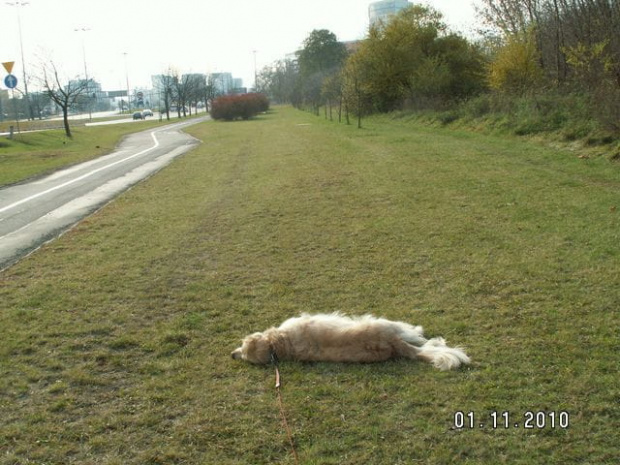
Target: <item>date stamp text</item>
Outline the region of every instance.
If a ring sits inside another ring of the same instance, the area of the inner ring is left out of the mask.
[[[520,414],[515,413],[508,411],[492,411],[484,413],[480,413],[472,411],[458,411],[454,413],[453,420],[453,427],[456,429],[519,429],[531,430],[554,429],[568,429],[570,424],[570,415],[568,411],[544,411],[526,411]]]

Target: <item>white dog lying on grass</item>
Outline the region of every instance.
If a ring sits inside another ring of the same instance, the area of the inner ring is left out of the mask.
[[[244,338],[241,346],[232,352],[232,359],[240,359],[257,364],[267,364],[275,356],[279,360],[342,362],[378,362],[401,357],[419,359],[431,363],[440,370],[449,370],[471,362],[462,349],[447,347],[443,338],[435,338],[428,340],[423,337],[423,328],[405,323],[391,321],[369,315],[358,317],[349,317],[336,313],[315,315],[303,314],[299,317],[288,319],[277,328],[273,327],[265,331],[252,334]]]

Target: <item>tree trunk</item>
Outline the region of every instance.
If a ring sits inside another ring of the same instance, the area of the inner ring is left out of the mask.
[[[63,121],[66,135],[68,138],[72,138],[72,134],[70,128],[68,117],[68,109],[67,105],[62,107],[63,115]]]
[[[341,123],[342,121],[342,114],[343,98],[341,94],[339,101],[338,118],[338,122]]]

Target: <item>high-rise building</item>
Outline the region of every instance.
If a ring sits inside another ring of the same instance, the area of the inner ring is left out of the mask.
[[[212,73],[207,76],[209,84],[213,86],[217,95],[225,95],[230,93],[234,90],[233,78],[232,74],[227,72],[221,73]]]
[[[392,16],[399,12],[399,11],[412,5],[408,0],[383,0],[381,1],[374,2],[369,5],[369,19],[371,27],[379,21],[387,21]]]

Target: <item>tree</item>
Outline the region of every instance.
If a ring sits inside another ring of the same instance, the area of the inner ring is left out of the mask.
[[[342,67],[347,55],[346,47],[338,41],[334,33],[324,30],[313,30],[303,43],[303,48],[298,53],[299,79],[296,88],[297,100],[310,105],[317,114],[321,103],[321,90],[325,79],[337,73]]]
[[[614,131],[619,131],[618,116],[620,112],[620,0],[482,0],[485,6],[482,12],[488,23],[503,32],[506,45],[500,51],[494,62],[495,69],[491,76],[491,84],[496,87],[519,87],[517,80],[530,79],[533,72],[542,76],[529,86],[542,90],[552,88],[557,92],[576,94],[588,104],[592,115]],[[536,54],[538,74],[531,58]],[[521,65],[515,68],[515,58],[520,59]]]
[[[481,46],[471,43],[463,37],[455,33],[451,33],[440,37],[435,41],[433,54],[441,65],[444,79],[438,79],[442,84],[435,92],[441,102],[464,99],[483,92],[487,88],[485,68],[488,60],[483,51]]]
[[[272,100],[281,103],[289,103],[293,101],[296,83],[299,77],[298,66],[291,60],[280,60],[275,62],[272,66],[265,67],[259,74],[258,79],[258,89],[263,92],[269,95]]]
[[[44,92],[29,92],[29,99],[30,107],[34,115],[40,119],[41,119],[43,115],[43,110],[50,102],[50,98],[48,94]]]
[[[77,101],[81,96],[87,93],[90,84],[90,80],[81,79],[69,80],[64,85],[54,61],[49,61],[43,68],[43,88],[52,101],[61,108],[63,115],[63,120],[65,132],[68,139],[72,137],[68,116],[69,110]]]
[[[349,111],[352,111],[357,117],[357,127],[362,128],[362,117],[367,111],[369,104],[372,100],[372,87],[371,80],[368,75],[369,69],[364,61],[364,56],[357,54],[353,54],[348,60],[342,72],[342,102],[344,106],[346,123],[350,125]]]
[[[543,70],[550,84],[560,87],[566,84],[584,86],[591,89],[593,82],[603,83],[607,79],[614,80],[620,89],[620,2],[616,0],[482,0],[484,7],[480,12],[487,23],[503,32],[505,37],[514,38],[522,42],[529,40],[530,34],[534,35],[540,66]],[[583,73],[584,67],[588,67],[588,73]]]
[[[318,73],[325,73],[341,67],[347,55],[346,48],[342,43],[338,42],[336,35],[328,30],[323,29],[321,30],[313,30],[306,39],[303,44],[302,50],[298,52],[298,59],[300,74],[303,76],[309,76]]]
[[[341,120],[342,102],[342,73],[338,72],[325,78],[322,83],[321,94],[322,98],[326,103],[326,115],[329,108],[329,119],[333,120],[332,110],[332,106],[335,102],[339,102],[339,121]]]
[[[506,43],[497,53],[489,68],[489,83],[491,88],[501,92],[522,96],[539,88],[543,75],[539,63],[539,53],[534,40],[531,36],[524,39],[519,38],[516,36],[510,36]]]
[[[530,26],[539,21],[541,12],[540,5],[544,0],[481,0],[483,7],[478,9],[479,13],[488,24],[500,30],[505,34],[515,36],[526,34]]]
[[[213,75],[209,75],[206,80],[205,93],[205,101],[206,107],[208,110],[217,96],[217,86]]]
[[[193,105],[197,113],[198,103],[203,101],[206,107],[207,101],[207,87],[206,76],[203,74],[190,74],[188,79],[189,93],[188,97],[190,105],[190,114],[192,105]]]
[[[184,117],[188,116],[186,115],[187,110],[186,106],[189,95],[189,90],[187,74],[181,76],[177,75],[173,76],[173,87],[174,97],[176,101],[177,107],[177,114],[178,118],[181,118],[181,111]]]
[[[160,75],[160,82],[158,83],[160,87],[161,97],[159,98],[163,98],[164,109],[163,109],[166,114],[166,118],[169,122],[170,118],[170,110],[172,102],[174,86],[174,78],[171,74],[169,69],[167,74]],[[160,113],[162,110],[160,108]]]
[[[347,74],[359,73],[356,79],[348,78],[349,86],[358,87],[358,93],[368,96],[373,110],[381,112],[392,111],[405,105],[417,107],[440,106],[450,101],[467,97],[480,91],[484,86],[483,60],[482,53],[463,38],[455,34],[448,34],[440,13],[432,8],[416,5],[403,10],[386,23],[380,23],[370,28],[368,37],[361,45],[359,49],[349,60],[354,62]]]

